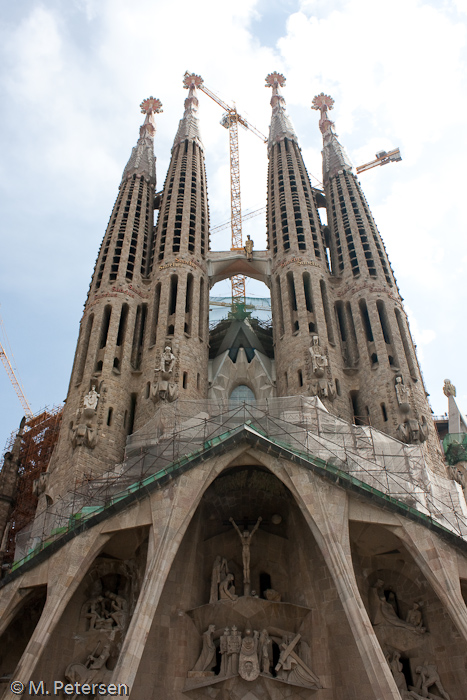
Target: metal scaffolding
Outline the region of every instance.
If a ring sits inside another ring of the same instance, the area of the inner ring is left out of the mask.
[[[19,458],[18,478],[15,498],[9,524],[9,528],[3,561],[7,563],[13,561],[15,553],[16,541],[19,532],[24,530],[35,518],[38,499],[35,493],[34,482],[46,471],[54,448],[58,438],[62,416],[62,406],[55,406],[50,409],[46,408],[29,418],[24,426]],[[4,452],[10,451],[16,437],[16,431],[11,436]]]

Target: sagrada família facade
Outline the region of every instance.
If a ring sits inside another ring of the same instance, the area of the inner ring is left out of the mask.
[[[16,564],[0,583],[0,690],[5,698],[51,693],[66,695],[105,697],[127,691],[134,700],[279,700],[293,698],[324,700],[464,700],[467,696],[467,507],[463,490],[446,470],[402,301],[386,251],[356,174],[328,116],[334,100],[322,93],[313,99],[323,139],[323,190],[312,187],[282,92],[284,76],[272,72],[265,81],[272,91],[267,192],[267,250],[210,251],[207,177],[198,117],[199,75],[185,75],[185,110],[177,131],[164,187],[158,192],[154,154],[155,120],[162,103],[151,97],[143,102],[144,124],[127,164],[98,256],[84,310],[59,439],[47,471],[36,483],[38,502],[35,520],[17,537]],[[272,325],[260,323],[240,305],[214,328],[209,326],[209,290],[215,282],[240,274],[263,282],[270,288]],[[320,220],[320,209],[327,211],[327,225]]]

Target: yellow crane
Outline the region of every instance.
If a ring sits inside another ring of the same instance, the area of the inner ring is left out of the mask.
[[[402,160],[399,148],[395,148],[389,152],[384,151],[380,151],[374,155],[376,155],[376,159],[360,166],[357,166],[356,169],[357,174],[361,173],[378,166],[387,164],[390,162],[398,162]]]
[[[238,124],[254,134],[266,144],[269,139],[238,113],[236,107],[228,104],[205,86],[201,77],[186,71],[183,81],[188,88],[192,85],[202,91],[221,107],[225,112],[220,122],[229,132],[231,211],[231,251],[243,251],[241,203],[238,133]],[[245,276],[238,275],[231,278],[232,286],[232,300],[242,303],[245,299]]]
[[[33,414],[20,383],[17,378],[12,365],[9,359],[3,344],[1,342],[3,336],[4,343],[9,345],[8,340],[2,318],[0,316],[0,358],[23,408],[26,415],[27,416],[32,418]]]

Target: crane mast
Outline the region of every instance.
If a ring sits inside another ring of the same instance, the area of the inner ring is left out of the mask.
[[[197,75],[196,87],[202,91],[221,107],[225,111],[220,124],[229,130],[230,172],[231,216],[231,251],[243,251],[240,176],[239,150],[238,139],[238,124],[253,133],[265,143],[267,143],[267,137],[238,113],[235,106],[230,106],[208,88],[204,84]],[[231,277],[232,291],[232,302],[245,303],[245,277],[241,275]],[[186,71],[185,76],[185,81],[193,80],[193,75]]]
[[[0,338],[0,359],[2,362],[26,415],[27,417],[32,417],[33,413],[25,396],[21,386],[16,376],[5,349]],[[3,322],[0,316],[0,330],[2,331],[2,335],[6,338],[6,334]]]

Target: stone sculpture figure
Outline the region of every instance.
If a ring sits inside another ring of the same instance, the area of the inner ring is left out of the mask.
[[[401,652],[395,651],[392,656],[389,653],[386,658],[392,674],[396,683],[398,689],[402,697],[402,693],[408,691],[406,679],[402,671],[403,667],[400,661]]]
[[[173,370],[176,362],[176,358],[171,349],[170,346],[166,346],[161,356],[160,367],[155,369],[156,377],[159,372],[158,380],[152,390],[152,398],[154,402],[160,400],[170,402],[174,401],[178,395],[178,387],[176,383],[170,380],[173,378]]]
[[[83,401],[84,408],[95,411],[97,409],[98,401],[100,397],[96,390],[96,387],[93,383],[91,390],[84,396]]]
[[[212,572],[211,581],[210,598],[209,602],[212,603],[216,602],[219,598],[219,586],[220,584],[229,572],[228,569],[227,560],[219,555],[217,555],[214,562]]]
[[[450,379],[445,379],[444,381],[443,392],[446,397],[447,397],[451,396],[456,397],[456,390],[455,386],[451,383]]]
[[[259,633],[255,630],[252,636],[252,631],[247,628],[241,644],[239,660],[239,675],[245,680],[252,681],[256,679],[260,672],[258,656],[258,643]]]
[[[87,611],[84,616],[89,620],[89,630],[93,630],[96,629],[96,623],[104,619],[101,614],[102,610],[102,603],[104,599],[102,596],[98,596],[89,600],[87,604]]]
[[[260,672],[266,675],[271,676],[271,669],[273,660],[272,641],[268,633],[267,629],[262,629],[259,639],[259,656]]]
[[[372,621],[373,625],[386,624],[405,629],[417,633],[422,634],[426,632],[426,628],[404,621],[398,616],[393,607],[386,599],[384,592],[384,582],[379,578],[370,590],[372,600],[371,600],[373,611]]]
[[[428,434],[428,424],[423,418],[421,422],[414,419],[407,419],[397,427],[397,433],[400,440],[409,444],[419,444],[426,441]]]
[[[264,590],[264,595],[265,599],[270,601],[279,602],[281,601],[281,593],[271,588]]]
[[[215,629],[215,625],[209,625],[208,629],[202,634],[202,648],[201,653],[193,669],[196,672],[209,672],[216,665],[216,651],[213,636]]]
[[[219,676],[223,677],[227,675],[228,665],[228,658],[227,654],[228,650],[228,639],[230,636],[230,630],[227,626],[221,636],[219,642],[219,649],[221,656],[221,660],[220,671]]]
[[[416,692],[423,698],[430,698],[430,700],[438,700],[441,696],[445,700],[450,700],[450,697],[444,689],[435,665],[425,662],[425,664],[416,668],[416,672],[419,676],[416,686],[410,686],[410,690]],[[434,687],[441,694],[438,696],[433,694],[430,690]]]
[[[229,519],[239,536],[242,546],[243,575],[244,589],[244,595],[248,595],[250,582],[250,547],[252,538],[259,526],[263,518],[260,516],[251,532],[245,529],[242,533],[232,517]]]
[[[71,440],[73,448],[81,446],[85,446],[92,449],[97,445],[97,432],[93,424],[93,418],[85,418],[83,422],[79,413],[76,423],[74,422],[71,428]],[[94,416],[95,414],[94,410],[89,409]]]
[[[88,655],[85,664],[73,662],[68,665],[64,673],[65,679],[71,683],[79,683],[82,685],[87,683],[103,681],[108,671],[106,664],[111,652],[111,643],[106,643],[100,651],[101,642],[99,641],[96,647],[92,653]]]
[[[98,594],[89,599],[86,603],[82,613],[83,617],[89,621],[88,631],[93,630],[111,630],[124,629],[127,618],[127,602],[124,597],[107,590],[104,595]]]
[[[326,356],[319,343],[319,337],[315,334],[312,338],[312,344],[309,349],[311,357],[312,365],[312,371],[315,377],[320,378],[324,376],[325,370],[328,365],[328,361]],[[326,395],[327,397],[327,390]]]
[[[227,675],[235,675],[238,673],[239,661],[239,656],[242,643],[241,637],[236,626],[232,625],[231,633],[227,640]]]
[[[412,608],[408,612],[406,618],[406,622],[410,624],[419,629],[423,629],[423,619],[422,614],[420,609],[421,603],[414,602]]]
[[[275,668],[279,678],[288,682],[305,687],[316,689],[323,688],[318,678],[303,660],[296,652],[298,643],[301,638],[300,633],[296,635],[285,635],[280,646],[281,651],[278,662]]]
[[[396,376],[395,381],[395,390],[396,396],[400,410],[404,413],[408,413],[410,410],[410,395],[408,387],[406,387],[401,376]]]
[[[104,665],[107,661],[110,655],[110,644],[106,644],[103,648],[100,654],[97,655],[97,651],[94,652],[94,654],[89,655],[87,660],[89,669],[94,670],[100,670]]]
[[[251,239],[249,235],[247,235],[247,239],[245,243],[244,249],[246,253],[247,259],[249,261],[251,261],[253,257],[253,251],[254,243]]]
[[[108,614],[113,621],[117,629],[124,629],[126,620],[126,601],[123,597],[106,590],[105,596],[110,602],[110,610]]]
[[[234,601],[238,599],[238,595],[235,594],[235,587],[233,584],[234,576],[230,572],[221,582],[219,586],[219,596],[220,600],[234,600]]]

